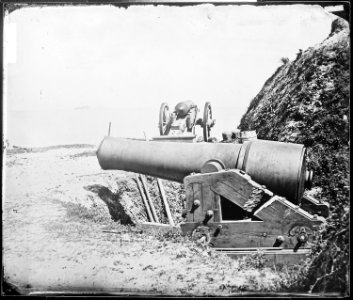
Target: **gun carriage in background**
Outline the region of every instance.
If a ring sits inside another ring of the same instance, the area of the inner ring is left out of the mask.
[[[210,102],[205,102],[203,114],[204,115],[200,116],[200,111],[196,104],[192,101],[188,100],[188,101],[179,102],[175,107],[173,111],[170,111],[169,105],[165,102],[161,104],[159,115],[159,124],[158,122],[159,132],[161,137],[155,137],[154,139],[174,141],[182,140],[185,141],[194,141],[196,138],[195,130],[197,125],[201,126],[203,130],[203,141],[207,142],[210,137],[211,128],[215,125],[215,120],[212,116],[212,110]]]

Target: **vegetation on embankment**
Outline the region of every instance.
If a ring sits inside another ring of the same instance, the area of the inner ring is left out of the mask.
[[[296,290],[301,288],[305,291],[341,292],[346,294],[349,289],[349,175],[349,129],[350,57],[349,28],[347,22],[339,18],[333,21],[330,35],[321,43],[304,51],[300,50],[295,61],[282,60],[283,64],[276,71],[266,82],[257,96],[253,99],[241,121],[239,129],[244,130],[257,130],[257,138],[304,144],[308,150],[308,163],[315,175],[313,183],[317,199],[327,201],[330,205],[330,215],[327,220],[327,224],[320,234],[321,240],[317,243],[313,252],[313,257],[309,264],[303,267],[301,274],[292,288]]]

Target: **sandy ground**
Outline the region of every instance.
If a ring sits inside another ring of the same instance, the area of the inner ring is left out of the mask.
[[[124,226],[112,220],[105,202],[86,188],[92,185],[102,185],[113,191],[119,190],[119,182],[127,176],[126,172],[101,170],[94,154],[94,147],[65,148],[65,147],[36,152],[7,153],[4,161],[3,230],[3,263],[5,280],[18,287],[21,293],[52,292],[89,292],[178,295],[226,295],[248,291],[275,291],[280,289],[284,273],[265,268],[259,269],[246,266],[245,260],[238,261],[208,249],[198,247],[184,237],[171,238],[169,239],[144,233],[134,227]]]

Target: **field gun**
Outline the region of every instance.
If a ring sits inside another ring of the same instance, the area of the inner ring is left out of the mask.
[[[170,110],[168,103],[164,102],[161,105],[159,115],[159,121],[158,125],[160,136],[153,139],[164,141],[181,141],[186,142],[203,141],[207,142],[210,137],[211,129],[215,124],[216,120],[212,116],[211,102],[206,102],[204,106],[203,117],[200,116],[200,110],[194,102],[190,100],[180,102],[175,106],[174,110]],[[196,137],[195,129],[198,124],[201,128],[202,126],[203,136]]]
[[[260,248],[276,256],[277,260],[282,260],[285,254],[304,254],[316,230],[326,221],[323,217],[310,213],[299,206],[304,198],[304,189],[311,185],[312,173],[306,168],[306,150],[304,145],[262,140],[252,140],[242,144],[226,143],[194,143],[147,141],[122,138],[105,137],[97,150],[97,158],[102,169],[122,170],[134,172],[183,183],[186,191],[185,220],[180,226],[183,232],[191,235],[194,240],[207,243],[222,251],[232,255],[246,253]],[[315,205],[311,205],[311,212],[315,211]],[[318,214],[321,206],[317,205]]]

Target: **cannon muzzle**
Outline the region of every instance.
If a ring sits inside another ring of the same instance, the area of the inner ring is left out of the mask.
[[[183,182],[184,178],[192,173],[204,173],[226,169],[240,169],[250,175],[252,179],[278,195],[285,197],[297,205],[301,200],[308,177],[306,171],[306,150],[303,145],[271,141],[259,140],[248,141],[243,144],[223,143],[188,143],[149,141],[121,138],[105,137],[98,148],[97,157],[101,168],[105,170],[122,170],[134,172],[179,182]]]

